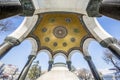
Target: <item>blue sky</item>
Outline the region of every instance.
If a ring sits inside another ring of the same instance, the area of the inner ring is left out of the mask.
[[[23,41],[20,45],[15,47],[10,50],[7,54],[1,61],[6,64],[12,64],[17,66],[21,70],[26,62],[27,60],[27,56],[30,54],[31,50],[31,44],[28,40],[24,40],[26,41]],[[102,69],[111,68],[114,66],[106,64],[103,60],[102,57],[103,59],[103,53],[105,49],[106,48],[101,47],[98,42],[93,41],[89,46],[89,51],[92,56],[92,60],[94,61],[95,65],[97,68],[98,69]],[[102,18],[98,18],[99,23],[100,23],[105,30],[110,34],[116,38],[120,40],[120,21],[115,20],[107,17],[100,17]],[[78,50],[78,52],[75,53],[72,58],[72,64],[77,68],[88,68],[88,66],[82,55],[81,55]],[[11,20],[12,25],[11,25],[10,29],[11,27],[15,27],[11,30],[6,32],[0,32],[0,45],[4,40],[4,38],[16,29],[22,21],[23,17],[20,18],[20,19],[13,17],[14,18],[10,18],[6,20]],[[39,60],[43,70],[47,69],[48,65],[48,57],[46,53],[44,52],[40,52],[40,53],[36,59],[37,60]],[[55,58],[55,62],[65,62],[65,61],[64,57],[60,56],[59,56]]]

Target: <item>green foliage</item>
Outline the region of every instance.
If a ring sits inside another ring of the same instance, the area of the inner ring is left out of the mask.
[[[39,77],[41,73],[41,69],[39,65],[39,62],[37,60],[31,67],[28,74],[28,78],[31,80],[35,80]]]

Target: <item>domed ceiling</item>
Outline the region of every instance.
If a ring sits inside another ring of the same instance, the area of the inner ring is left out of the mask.
[[[56,55],[54,54],[61,52],[65,54],[65,55],[69,55],[70,52],[75,49],[76,50],[81,50],[82,52],[82,47],[84,40],[91,36],[85,27],[84,23],[82,23],[82,15],[81,15],[70,13],[64,14],[66,13],[49,13],[45,14],[39,15],[42,16],[40,21],[39,22],[39,23],[33,31],[29,36],[30,36],[34,37],[37,41],[39,46],[39,50],[44,49],[46,49],[50,51],[52,55]]]

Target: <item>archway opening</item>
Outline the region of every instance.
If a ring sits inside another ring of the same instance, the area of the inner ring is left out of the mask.
[[[39,61],[39,66],[40,66],[42,71],[47,71],[49,63],[48,65],[48,62],[50,58],[48,53],[50,53],[46,50],[41,50],[38,54],[35,60],[33,61]]]
[[[32,50],[32,45],[30,41],[28,40],[24,40],[21,44],[11,49],[8,53],[8,55],[7,53],[1,61],[2,62],[5,64],[11,64],[16,66],[19,70],[20,72],[22,70],[28,59],[28,57],[30,54]]]
[[[89,43],[88,51],[91,56],[94,63],[97,69],[100,70],[109,69],[113,67],[114,66],[110,66],[106,63],[105,62],[103,58],[104,56],[104,52],[106,48],[104,48],[96,41],[91,41],[90,45]],[[102,66],[101,67],[101,65],[102,65]]]
[[[84,58],[82,54],[79,50],[76,50],[72,51],[71,57],[72,65],[72,66],[76,68],[74,69],[79,69],[84,68],[88,69],[88,67],[87,63]]]
[[[54,63],[60,63],[58,62],[66,63],[66,56],[61,53],[60,53],[54,56]]]

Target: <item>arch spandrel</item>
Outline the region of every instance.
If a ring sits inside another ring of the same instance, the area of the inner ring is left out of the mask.
[[[66,13],[49,13],[45,14],[42,14],[42,18],[41,20],[32,33],[31,32],[32,36],[35,36],[34,38],[36,38],[38,42],[39,48],[39,50],[44,49],[50,50],[49,51],[53,54],[51,55],[55,55],[57,53],[61,52],[68,56],[69,54],[72,50],[76,50],[77,49],[82,50],[82,46],[81,45],[83,44],[84,40],[91,36],[85,27],[80,20],[80,16],[83,16],[81,15],[80,15],[72,13],[64,14]],[[31,36],[31,35],[28,35],[30,36]]]

